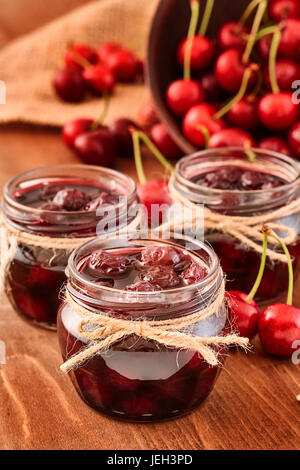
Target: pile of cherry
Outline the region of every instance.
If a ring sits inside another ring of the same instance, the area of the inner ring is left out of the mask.
[[[299,98],[297,92],[292,90],[300,79],[300,0],[272,0],[268,3],[264,0],[252,0],[239,21],[228,21],[221,26],[215,40],[205,37],[206,30],[213,7],[213,0],[207,0],[199,31],[196,35],[199,11],[198,0],[191,0],[191,18],[188,36],[178,45],[177,62],[183,69],[183,76],[170,84],[166,91],[166,100],[169,107],[176,116],[182,118],[182,132],[191,143],[200,148],[208,147],[213,148],[231,146],[257,146],[261,148],[277,151],[300,158],[300,139]],[[252,25],[248,25],[250,15],[255,12]]]

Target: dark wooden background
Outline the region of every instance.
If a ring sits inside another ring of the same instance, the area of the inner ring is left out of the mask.
[[[7,364],[0,365],[0,449],[185,449],[300,449],[300,404],[296,400],[296,395],[300,393],[300,368],[287,360],[282,360],[266,356],[256,339],[251,353],[231,353],[213,391],[200,408],[186,417],[165,423],[139,425],[119,422],[105,417],[88,407],[80,400],[68,378],[58,371],[61,360],[56,334],[33,327],[20,319],[6,302],[1,301],[0,312],[0,339],[7,344]],[[18,126],[0,127],[0,185],[19,172],[44,165],[76,161],[76,157],[63,145],[58,131]],[[149,155],[145,163],[147,175],[157,177],[161,170]],[[116,168],[136,177],[132,162],[120,159]]]

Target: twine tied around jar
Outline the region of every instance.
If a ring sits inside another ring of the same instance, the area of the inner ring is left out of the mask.
[[[7,272],[17,250],[19,244],[47,249],[65,250],[69,252],[86,242],[93,240],[96,237],[61,237],[61,238],[35,234],[31,232],[26,232],[18,229],[10,223],[5,217],[3,213],[0,213],[0,295],[5,291],[5,280]],[[127,225],[117,231],[118,235],[124,232],[129,232],[138,228],[143,216],[143,212],[139,210],[136,217]]]
[[[90,344],[69,358],[60,368],[65,373],[77,367],[97,354],[104,353],[115,343],[133,334],[139,337],[155,341],[167,347],[172,348],[188,350],[193,350],[201,354],[204,360],[211,366],[216,366],[220,364],[217,353],[211,346],[224,345],[222,346],[236,345],[247,349],[249,342],[248,338],[241,337],[234,333],[222,336],[200,337],[194,336],[188,332],[188,328],[197,323],[217,313],[224,301],[225,287],[225,282],[223,280],[217,296],[213,301],[200,310],[192,314],[167,320],[146,320],[142,318],[138,320],[128,320],[111,317],[105,314],[96,313],[80,305],[75,301],[66,289],[65,300],[71,307],[81,318],[80,324],[78,326],[78,332],[81,337],[88,340]]]
[[[175,177],[172,175],[169,182],[169,189],[173,202],[174,202],[191,209],[188,219],[184,220],[184,228],[193,227],[198,216],[204,217],[205,229],[212,230],[231,235],[247,247],[259,253],[263,251],[262,247],[263,235],[261,229],[262,225],[267,223],[270,228],[279,232],[284,243],[288,245],[294,243],[297,237],[297,233],[293,228],[280,223],[271,222],[272,220],[277,219],[294,214],[300,211],[300,198],[291,201],[281,208],[258,215],[248,216],[238,216],[226,215],[213,211],[206,207],[199,209],[199,207],[178,191],[175,186]],[[273,248],[267,248],[267,255],[271,261],[279,261],[285,263],[288,262],[285,254],[279,253]],[[165,229],[172,230],[176,226],[177,220],[175,218],[166,222],[157,228],[161,234]],[[275,239],[269,241],[274,245],[278,245]]]

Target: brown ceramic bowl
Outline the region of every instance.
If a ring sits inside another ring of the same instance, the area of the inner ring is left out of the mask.
[[[179,42],[186,36],[188,28],[190,16],[190,9],[189,0],[161,0],[155,13],[150,33],[147,52],[147,79],[153,98],[155,104],[161,119],[164,123],[172,136],[182,150],[186,153],[191,153],[197,149],[182,135],[180,122],[167,107],[165,100],[165,95],[168,85],[182,74],[176,62],[176,52]],[[239,19],[250,0],[216,0],[207,33],[209,37],[214,38],[220,26],[226,21]],[[201,7],[200,20],[204,11],[205,2],[202,0],[200,3]]]

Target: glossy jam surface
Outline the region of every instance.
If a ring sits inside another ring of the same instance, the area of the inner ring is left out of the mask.
[[[99,354],[90,359],[69,373],[71,379],[78,393],[87,404],[115,418],[138,422],[159,421],[186,414],[201,403],[212,389],[220,371],[220,367],[211,367],[194,351],[167,348],[152,340],[131,335],[114,344],[107,353]],[[96,284],[106,282],[114,289],[124,289],[117,291],[120,304],[103,303],[110,315],[115,317],[134,318],[149,310],[149,304],[143,306],[136,301],[128,300],[128,296],[140,292],[155,296],[151,303],[151,311],[155,312],[162,307],[169,316],[175,305],[168,305],[159,296],[172,292],[177,286],[193,290],[193,284],[200,280],[204,280],[208,274],[208,269],[203,260],[183,249],[166,246],[150,246],[139,249],[121,249],[108,251],[109,257],[104,256],[105,250],[96,250],[89,256],[82,258],[78,265],[81,278]],[[58,315],[58,334],[63,360],[67,359],[89,343],[78,334],[80,318],[68,304],[63,304]],[[193,325],[191,333],[196,336],[212,336],[220,333],[226,325],[226,311],[222,309],[219,314]],[[181,301],[173,314],[178,316],[189,306],[188,302]],[[223,350],[218,349],[220,361],[224,360]],[[199,295],[195,286],[193,293],[199,301]],[[174,275],[181,279],[173,286]],[[155,272],[149,276],[157,267],[164,271]],[[132,312],[132,302],[137,311]],[[149,319],[153,316],[151,312]]]
[[[75,179],[71,181],[70,179],[51,182],[43,182],[14,193],[14,199],[24,206],[39,210],[35,220],[31,221],[29,229],[46,235],[59,236],[64,236],[63,232],[66,226],[69,231],[66,235],[71,236],[81,236],[86,237],[95,235],[96,221],[93,211],[97,210],[102,205],[118,204],[119,194],[107,190],[99,186]],[[10,268],[7,278],[7,292],[15,309],[21,316],[37,325],[56,330],[56,323],[57,311],[60,303],[59,294],[62,284],[66,281],[65,270],[69,256],[64,250],[48,249],[23,245],[19,245]],[[91,214],[91,219],[87,221],[86,225],[80,226],[80,219],[82,212]],[[75,218],[72,225],[68,218],[71,213]],[[75,216],[78,212],[78,222]]]
[[[229,165],[218,169],[211,171],[205,173],[199,177],[194,178],[193,182],[200,185],[214,189],[233,190],[245,191],[270,189],[284,185],[286,182],[282,179],[276,176],[254,170],[245,169]]]

